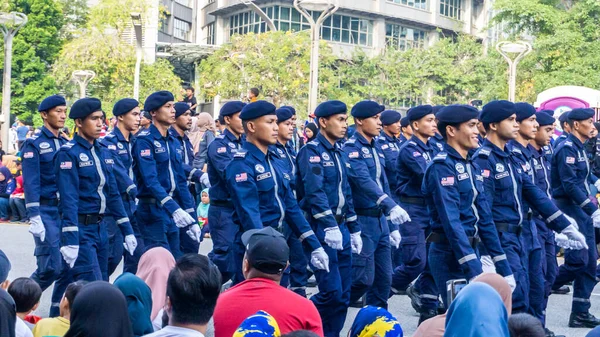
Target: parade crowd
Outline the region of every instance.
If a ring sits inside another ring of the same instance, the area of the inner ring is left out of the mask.
[[[471,105],[419,106],[409,109],[406,117],[373,101],[360,101],[349,110],[344,102],[332,100],[320,104],[299,138],[295,108],[257,100],[258,90],[253,89],[250,102],[232,101],[223,104],[214,129],[210,114],[195,115],[194,89],[189,89],[184,102],[176,102],[173,94],[164,90],[150,94],[143,104],[128,97],[115,103],[109,131],[101,101],[95,98],[79,98],[69,109],[64,98],[56,94],[43,100],[38,107],[44,125],[19,145],[22,166],[21,191],[27,213],[17,216],[28,219],[35,246],[36,269],[30,277],[8,280],[10,261],[0,250],[0,336],[204,336],[212,318],[215,337],[246,336],[341,336],[349,307],[361,307],[348,336],[403,336],[402,326],[388,309],[388,298],[407,295],[420,318],[415,336],[557,336],[545,326],[549,295],[573,291],[569,328],[596,328],[600,322],[590,311],[590,296],[600,276],[595,228],[600,228],[600,215],[594,191],[600,190],[600,180],[592,171],[589,155],[590,141],[597,133],[593,109],[574,109],[555,119],[553,111],[537,111],[531,104],[492,100],[479,110]],[[34,315],[43,292],[54,283],[49,317],[43,319]],[[16,179],[0,167],[0,193]],[[208,257],[198,254],[202,239],[210,237],[214,246]],[[77,128],[70,140],[63,130],[68,115]],[[306,289],[313,274],[319,291],[308,299]],[[113,284],[107,283],[123,259],[123,272]],[[564,252],[564,264],[557,266],[558,250]],[[557,123],[564,132],[557,138],[553,137]],[[587,336],[600,336],[600,326]],[[349,111],[355,124],[348,126]]]

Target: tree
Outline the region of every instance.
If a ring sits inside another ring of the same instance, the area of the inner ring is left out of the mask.
[[[58,0],[62,8],[66,21],[60,32],[61,37],[66,40],[70,40],[84,32],[89,18],[89,8],[86,0]]]

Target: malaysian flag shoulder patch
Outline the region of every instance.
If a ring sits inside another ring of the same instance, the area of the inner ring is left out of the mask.
[[[441,185],[444,186],[450,186],[454,185],[455,180],[454,176],[449,176],[451,177],[443,177],[441,180]]]

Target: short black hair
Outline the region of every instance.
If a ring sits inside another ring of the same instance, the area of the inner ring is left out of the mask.
[[[190,86],[185,89],[187,90],[191,90],[193,94],[194,92],[195,94],[195,89],[192,87]]]
[[[16,313],[23,313],[31,311],[36,304],[39,303],[42,294],[42,290],[38,283],[31,279],[26,277],[22,277],[14,280],[10,285],[8,289],[8,292],[14,300],[16,307]]]
[[[572,130],[574,129],[574,125],[576,121],[574,120],[568,120],[564,122],[564,124],[568,124],[571,128]],[[564,131],[564,125],[561,125]]]
[[[460,125],[464,123],[453,124],[441,122],[438,122],[438,126],[437,124],[438,131],[445,141],[447,141],[447,131],[446,127],[449,126],[455,127],[456,129],[460,129]]]
[[[509,318],[508,322],[508,326],[510,337],[546,337],[545,331],[540,321],[536,318],[528,314],[524,313],[519,313],[517,314],[512,314]]]
[[[296,330],[298,331],[293,331],[283,335],[280,337],[317,337],[319,336],[315,333],[311,331],[303,330]]]
[[[64,295],[68,302],[70,307],[73,305],[75,298],[79,292],[83,287],[85,285],[89,282],[86,281],[77,281],[68,285],[67,287]]]
[[[251,88],[250,91],[255,97],[258,97],[259,95],[259,89],[254,87],[255,88]]]
[[[217,267],[209,261],[208,257],[198,254],[186,254],[179,259],[169,275],[167,285],[167,296],[169,297],[171,305],[171,321],[180,324],[198,324],[203,325],[207,324],[212,317],[221,288],[221,275]]]

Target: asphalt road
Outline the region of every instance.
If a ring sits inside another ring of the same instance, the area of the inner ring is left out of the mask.
[[[27,226],[23,224],[0,224],[0,247],[10,259],[12,264],[12,269],[9,275],[9,279],[14,279],[18,277],[30,276],[35,268],[35,260],[33,256],[34,244],[31,236],[27,231]],[[573,329],[567,328],[572,296],[568,295],[551,295],[547,314],[547,326],[556,333],[560,333],[570,337],[584,337],[590,329]],[[411,306],[407,296],[395,296],[389,300],[389,310],[401,323],[405,336],[411,336],[417,327],[418,316]],[[48,313],[50,304],[51,288],[44,292],[40,306],[36,314],[45,317]],[[591,312],[600,317],[600,287],[596,286],[592,298],[592,305]],[[350,308],[342,336],[346,336],[358,309]],[[207,254],[211,249],[213,243],[209,240],[205,240],[201,246],[201,254]],[[121,265],[111,280],[122,271]],[[317,289],[310,289],[308,293],[315,293]],[[214,336],[209,329],[207,337]]]

